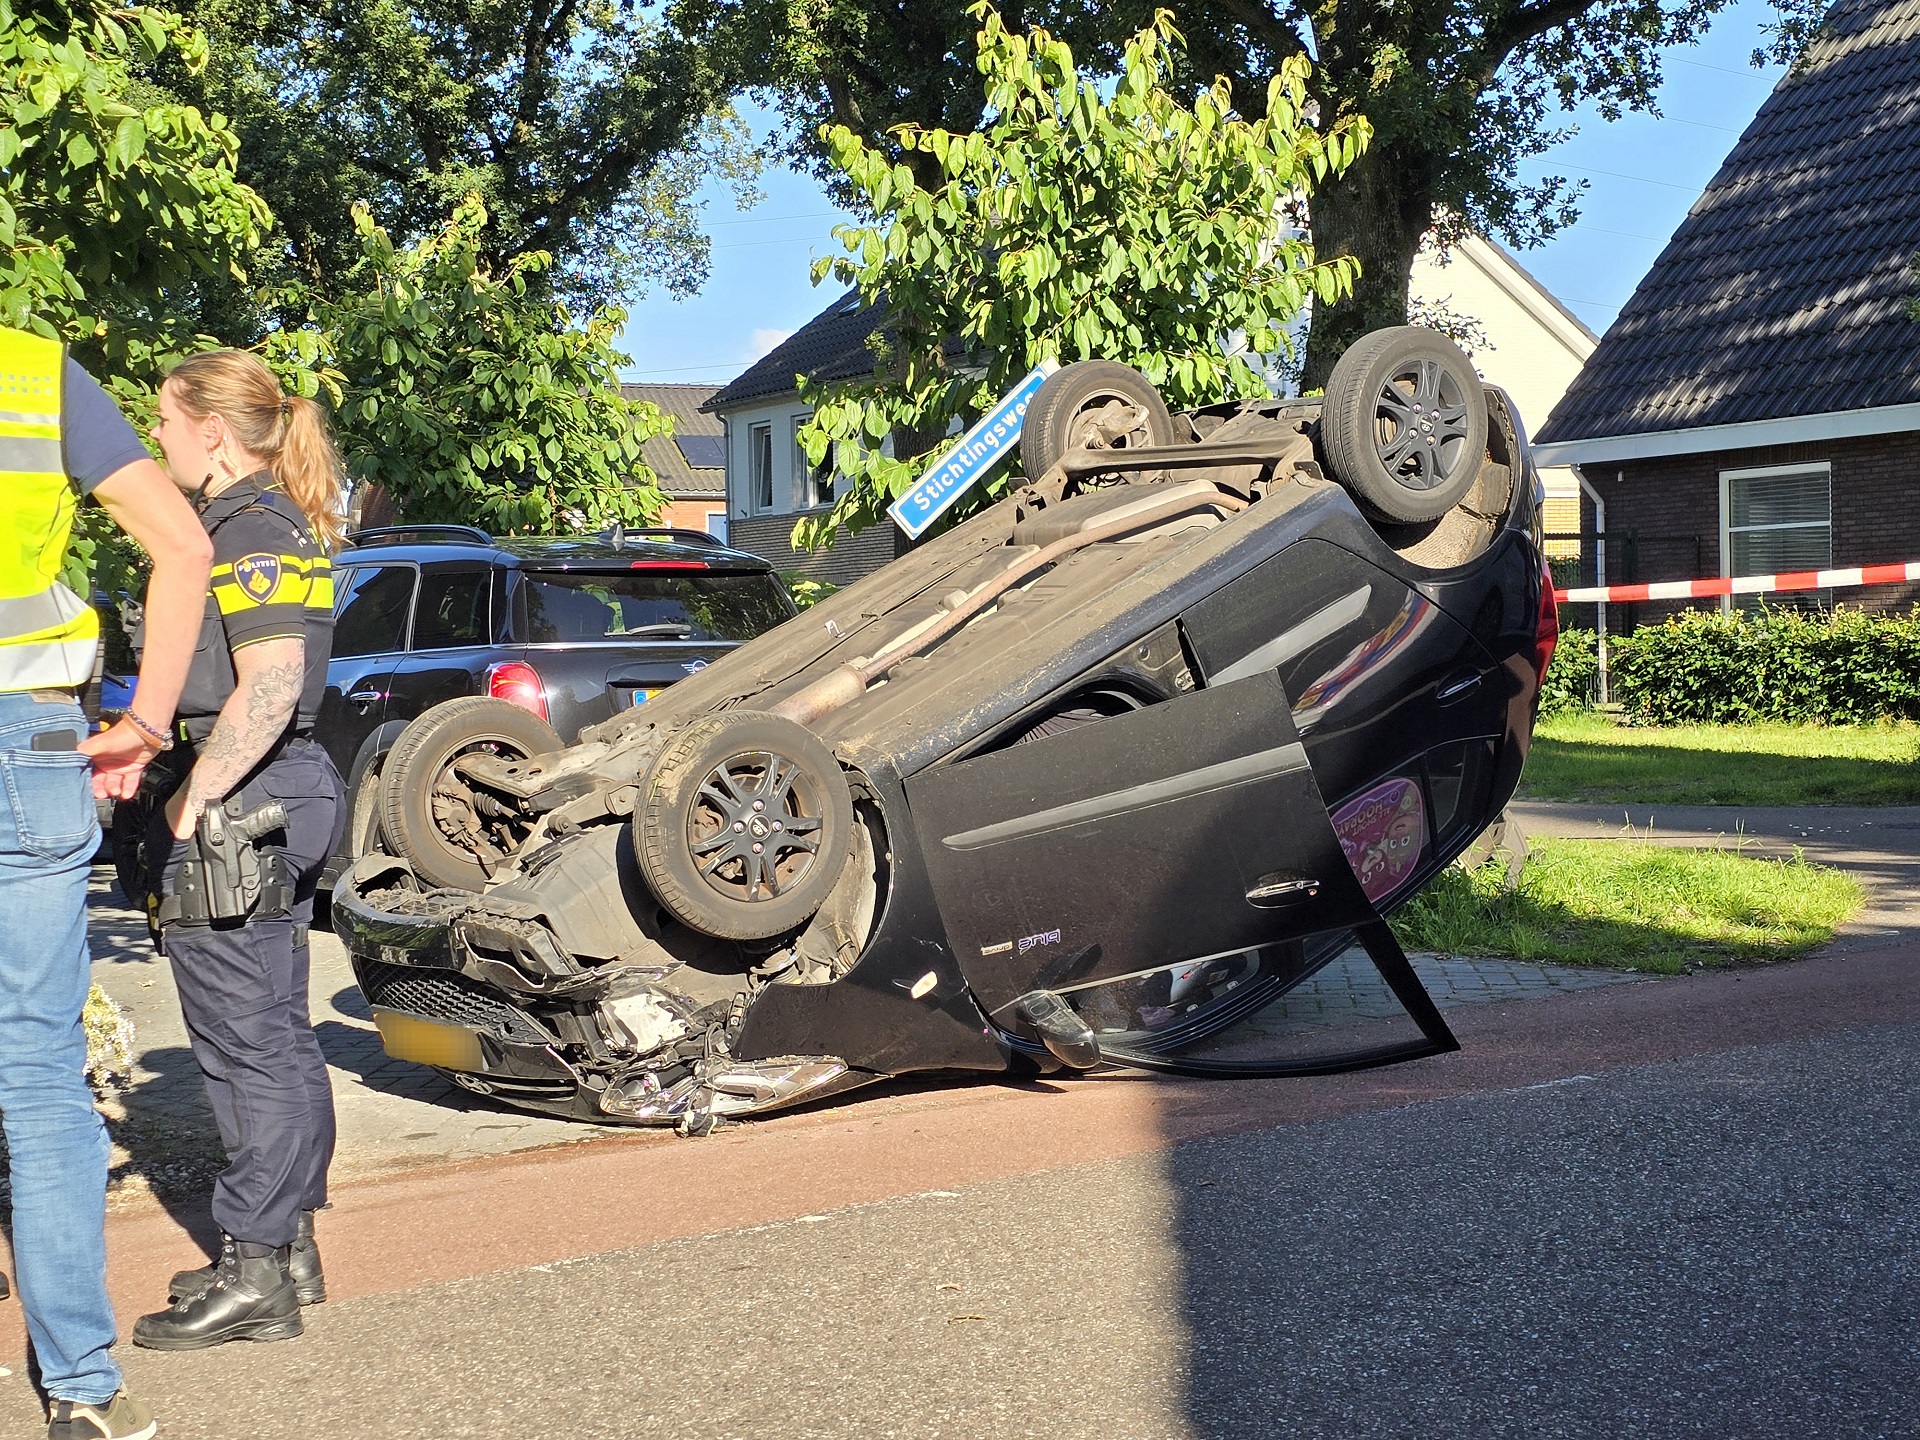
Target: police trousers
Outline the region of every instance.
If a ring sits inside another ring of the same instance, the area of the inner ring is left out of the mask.
[[[324,1206],[336,1130],[330,1080],[310,1015],[308,933],[321,868],[341,837],[345,822],[343,782],[322,747],[309,739],[294,739],[244,783],[237,794],[247,812],[277,798],[288,813],[284,835],[263,842],[283,856],[294,883],[292,907],[273,914],[257,911],[242,922],[171,922],[161,937],[173,970],[193,1053],[201,1070],[229,1163],[215,1184],[211,1213],[223,1232],[239,1241],[282,1247],[294,1239],[300,1211]],[[158,811],[148,853],[168,855],[158,893],[172,894],[187,842],[172,840]]]

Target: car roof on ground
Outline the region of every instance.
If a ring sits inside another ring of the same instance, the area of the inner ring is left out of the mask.
[[[601,535],[556,537],[513,536],[482,540],[477,530],[469,536],[422,531],[375,535],[363,546],[351,541],[337,558],[343,563],[350,559],[483,559],[495,563],[516,563],[531,568],[636,568],[650,561],[701,561],[716,569],[772,570],[771,564],[762,557],[718,544],[631,533],[619,544]]]

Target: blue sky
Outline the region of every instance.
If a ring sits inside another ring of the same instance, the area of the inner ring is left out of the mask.
[[[1779,77],[1779,67],[1754,70],[1747,59],[1760,37],[1759,25],[1774,13],[1765,0],[1739,0],[1720,16],[1702,44],[1667,52],[1660,117],[1632,115],[1610,124],[1588,108],[1568,117],[1579,133],[1525,166],[1526,179],[1555,173],[1589,182],[1579,223],[1544,245],[1518,254],[1523,265],[1597,333],[1604,331]],[[815,181],[783,170],[768,172],[761,185],[765,198],[750,211],[740,212],[716,189],[709,214],[714,243],[712,276],[699,294],[682,302],[660,294],[633,304],[622,346],[631,356],[627,380],[724,383],[824,306],[837,289],[810,285],[808,269],[812,256],[837,253],[830,230],[841,218]]]

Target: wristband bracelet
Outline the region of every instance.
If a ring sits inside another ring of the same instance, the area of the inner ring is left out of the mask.
[[[175,742],[171,736],[145,720],[130,708],[123,712],[124,717],[128,720],[157,746],[160,752],[165,752],[173,748]]]

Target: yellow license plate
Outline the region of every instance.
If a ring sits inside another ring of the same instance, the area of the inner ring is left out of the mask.
[[[395,1058],[459,1071],[484,1072],[486,1068],[478,1035],[465,1027],[376,1008],[372,1013],[386,1053]]]

